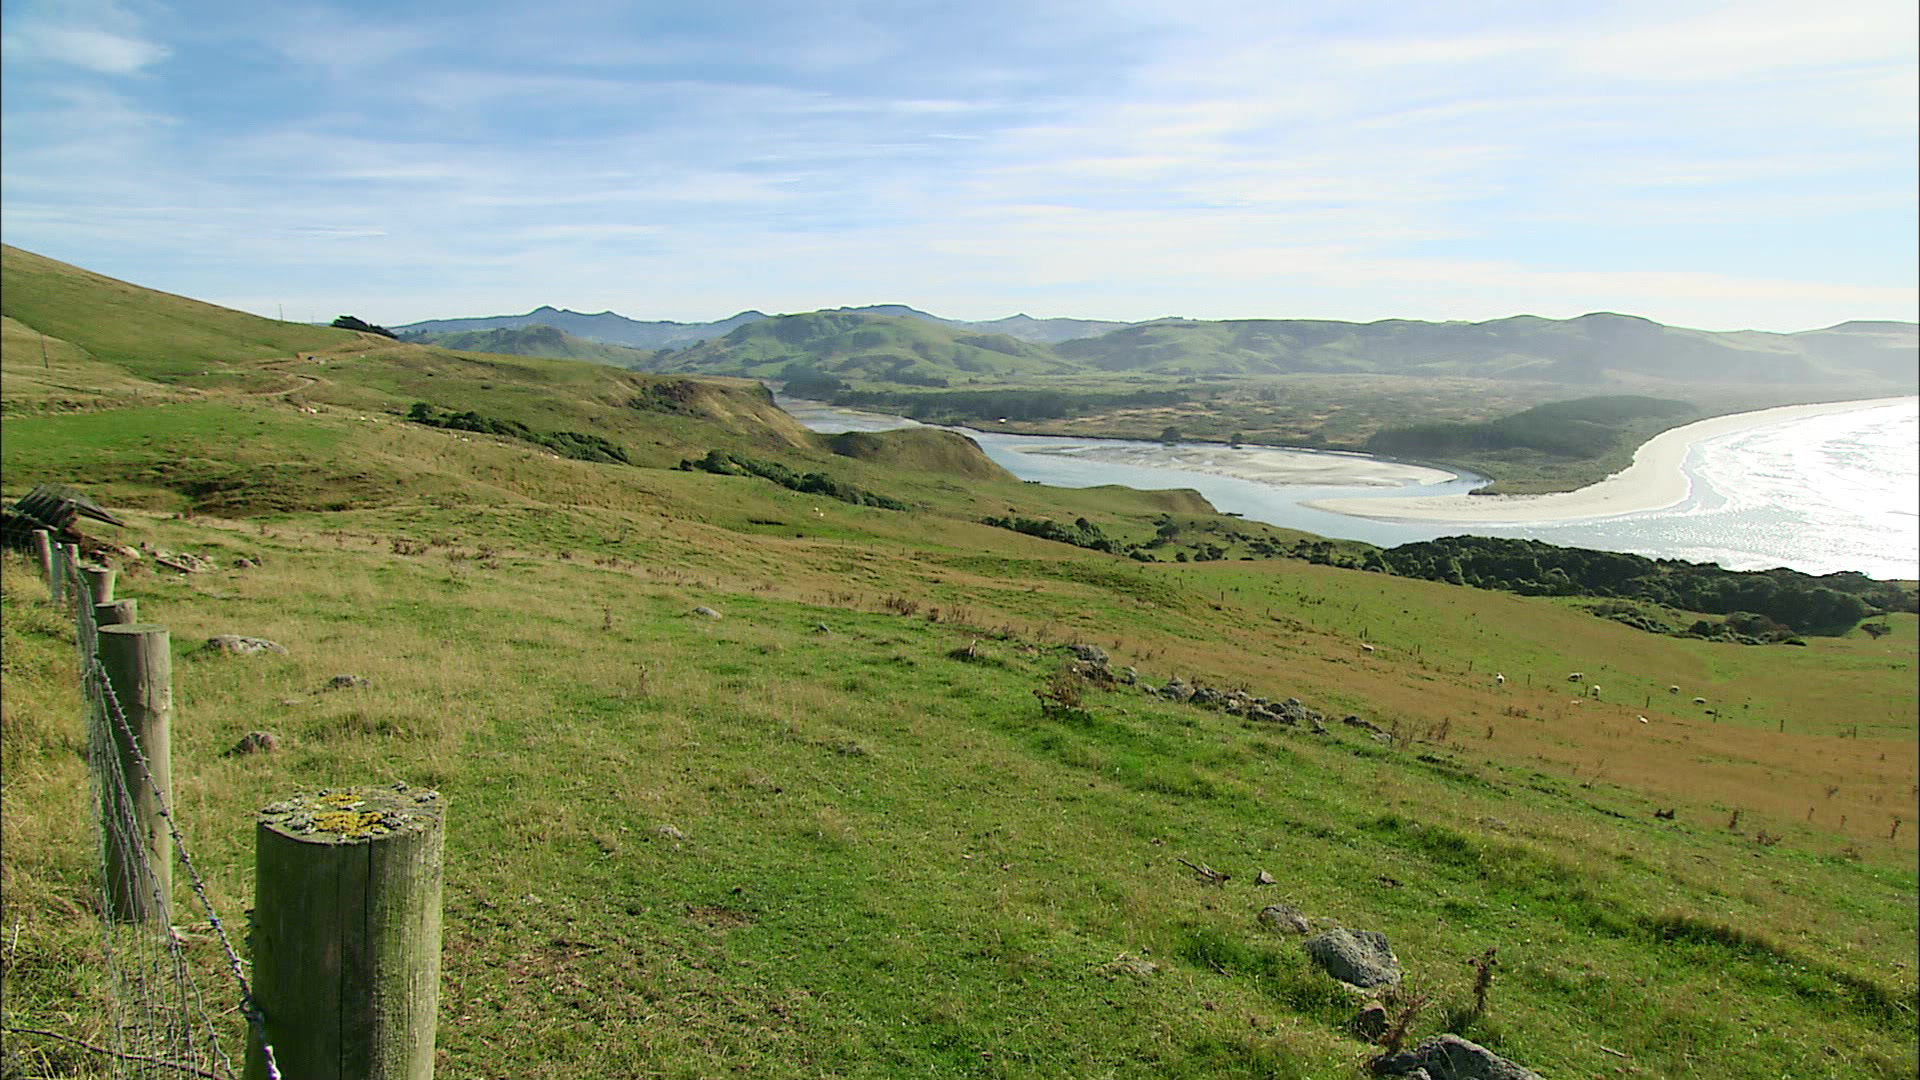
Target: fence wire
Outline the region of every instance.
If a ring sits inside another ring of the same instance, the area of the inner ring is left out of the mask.
[[[281,1079],[242,965],[188,850],[166,791],[162,790],[100,659],[91,590],[73,561],[62,552],[61,594],[54,599],[74,614],[82,684],[87,708],[88,762],[99,834],[101,938],[108,994],[106,1045],[97,1047],[115,1078],[235,1077],[236,1070],[221,1030],[235,1031],[232,1014],[236,1009],[261,1038],[270,1080]],[[194,897],[223,953],[236,1002],[216,1014],[202,985],[209,973],[188,954],[192,937],[173,924],[165,871],[154,863],[152,849],[135,812],[140,798],[152,801],[178,863],[187,873]]]

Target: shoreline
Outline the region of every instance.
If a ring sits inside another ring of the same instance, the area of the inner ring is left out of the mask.
[[[1691,480],[1683,466],[1694,445],[1705,440],[1804,418],[1887,406],[1910,400],[1907,396],[1787,406],[1709,418],[1662,432],[1636,449],[1631,466],[1605,479],[1576,491],[1536,495],[1460,495],[1312,500],[1299,505],[1348,516],[1407,522],[1458,524],[1552,524],[1661,510],[1683,503],[1691,493]]]

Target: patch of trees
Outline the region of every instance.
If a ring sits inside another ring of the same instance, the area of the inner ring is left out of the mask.
[[[398,340],[398,336],[392,331],[384,327],[366,322],[352,315],[341,315],[330,323],[333,327],[371,333]]]
[[[1081,516],[1072,526],[1066,526],[1050,519],[1037,519],[1010,515],[1006,516],[988,516],[981,519],[984,524],[1014,531],[1048,540],[1112,554],[1128,554],[1143,561],[1154,561],[1151,556],[1137,550],[1125,548],[1117,541],[1105,535],[1100,526]]]
[[[417,402],[408,410],[407,419],[427,426],[500,436],[539,445],[561,456],[576,460],[608,463],[633,464],[622,448],[600,436],[570,431],[537,432],[518,421],[485,416],[476,412],[444,410],[426,402]]]
[[[1730,633],[1778,639],[1789,633],[1841,635],[1867,616],[1885,610],[1914,610],[1914,599],[1897,585],[1849,572],[1817,577],[1782,568],[1763,571],[1730,571],[1715,565],[1557,546],[1538,541],[1462,536],[1402,545],[1379,552],[1379,562],[1393,574],[1531,595],[1587,596],[1636,600],[1703,613],[1741,617]]]
[[[799,472],[779,463],[713,449],[700,459],[683,459],[677,467],[683,471],[703,471],[720,475],[754,475],[794,491],[820,495],[856,505],[873,506],[896,511],[911,510],[912,504],[850,485],[818,472]]]
[[[1065,418],[1119,407],[1160,407],[1185,403],[1190,395],[1178,390],[1118,393],[1018,390],[954,390],[942,392],[914,392],[885,390],[847,391],[836,392],[828,400],[838,406],[892,412],[926,422],[962,422],[972,420],[1033,420]],[[799,395],[791,381],[786,392]]]
[[[1639,420],[1681,417],[1698,411],[1688,403],[1641,396],[1626,395],[1588,398],[1545,404],[1516,414],[1481,423],[1431,423],[1380,429],[1365,442],[1369,452],[1414,456],[1446,456],[1464,453],[1524,449],[1564,458],[1597,458],[1614,449],[1627,425]]]

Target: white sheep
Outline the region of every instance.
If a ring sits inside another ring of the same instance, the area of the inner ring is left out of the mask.
[[[1581,682],[1585,677],[1583,672],[1571,672],[1567,677],[1567,681],[1572,682]]]
[[[1693,704],[1698,705],[1704,705],[1707,703],[1705,697],[1695,697],[1693,700]]]
[[[1670,685],[1667,691],[1671,694],[1677,694],[1681,692],[1681,687],[1677,685]]]
[[[1503,673],[1496,673],[1494,678],[1497,685],[1502,686],[1506,683],[1506,678]]]
[[[1639,716],[1638,719],[1640,723],[1644,724],[1648,724],[1649,722],[1648,718],[1644,716]]]
[[[1375,652],[1375,648],[1373,645],[1362,642],[1361,647],[1365,652],[1370,654]]]
[[[1588,695],[1596,699],[1601,697],[1601,687],[1597,684],[1590,684],[1588,690]]]

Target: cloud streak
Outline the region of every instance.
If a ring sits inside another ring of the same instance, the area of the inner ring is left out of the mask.
[[[904,5],[883,19],[837,3],[804,18],[772,4],[730,3],[666,13],[613,4],[474,5],[457,24],[317,4],[226,9],[189,2],[161,17],[112,5],[24,8],[9,19],[1,137],[7,241],[171,291],[256,306],[262,276],[292,309],[339,307],[385,323],[554,304],[656,318],[707,319],[734,311],[899,301],[958,317],[991,318],[1019,308],[1086,317],[1473,317],[1618,309],[1693,326],[1799,329],[1859,317],[1914,318],[1914,42],[1912,5],[1866,0],[1837,11],[1755,0],[1742,4],[1616,2],[1577,11],[1458,2],[1431,9],[1201,0],[1174,10],[1146,2],[1015,5],[984,1],[972,8]]]

